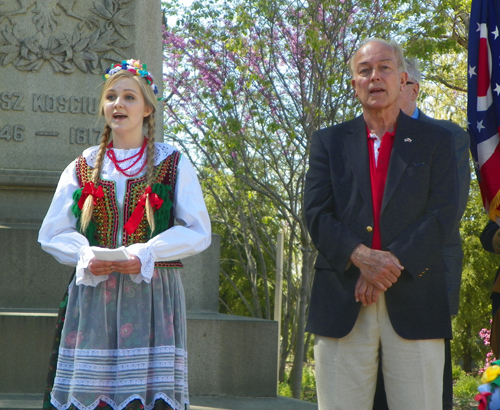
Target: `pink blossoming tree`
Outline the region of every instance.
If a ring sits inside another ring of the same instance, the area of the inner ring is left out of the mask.
[[[280,381],[288,358],[293,358],[291,379],[293,396],[299,398],[303,364],[310,338],[304,332],[316,253],[307,232],[302,209],[304,185],[310,139],[314,130],[352,118],[361,112],[351,90],[348,62],[362,38],[396,36],[409,54],[421,58],[424,77],[456,93],[463,93],[465,76],[461,67],[467,42],[468,0],[419,1],[359,0],[314,0],[306,1],[260,0],[194,1],[189,7],[174,1],[164,2],[165,12],[164,43],[165,137],[186,151],[196,166],[203,185],[215,232],[222,236],[221,263],[221,309],[228,312],[272,319],[275,277],[276,235],[281,230],[285,235],[285,255]],[[476,333],[487,324],[488,311],[487,284],[493,272],[492,264],[482,262],[484,255],[476,239],[484,223],[473,202],[467,210],[463,225],[465,257],[461,312],[454,320],[454,357],[460,358],[466,368],[471,368],[485,353]],[[440,118],[452,118],[446,111]]]
[[[222,3],[195,1],[188,9],[169,2],[165,9],[166,15],[181,16],[175,24],[164,28],[166,136],[189,152],[201,176],[214,223],[214,231],[223,235],[222,268],[223,289],[240,298],[239,306],[251,315],[271,319],[272,291],[274,286],[276,233],[281,230],[285,235],[285,285],[280,372],[281,380],[287,356],[293,356],[292,389],[294,397],[299,397],[306,342],[304,333],[315,255],[315,251],[308,234],[302,209],[304,185],[310,139],[314,130],[352,118],[360,111],[351,90],[348,62],[363,37],[374,36],[391,29],[384,10],[391,2],[383,0],[324,0],[300,1],[235,0]]]

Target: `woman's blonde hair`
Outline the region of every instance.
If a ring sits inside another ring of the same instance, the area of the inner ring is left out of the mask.
[[[155,131],[156,127],[155,116],[157,99],[151,87],[145,79],[127,70],[121,70],[108,78],[104,83],[101,92],[99,109],[100,115],[104,115],[104,108],[106,93],[109,88],[117,81],[123,78],[129,78],[138,83],[145,101],[146,106],[152,110],[150,114],[144,118],[143,125],[147,125],[146,169],[146,185],[152,187],[154,180]],[[106,123],[102,136],[91,180],[97,187],[102,168],[107,147],[111,138],[111,128]],[[86,199],[82,209],[80,224],[82,233],[84,233],[89,225],[94,208],[93,201],[93,196],[89,195]],[[148,197],[146,201],[146,216],[152,233],[155,228],[153,210]]]

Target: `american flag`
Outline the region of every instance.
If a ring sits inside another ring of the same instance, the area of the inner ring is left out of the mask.
[[[468,58],[468,125],[471,138],[471,152],[473,156],[484,205],[492,220],[500,221],[500,140],[499,136],[500,114],[500,27],[500,2],[496,0],[472,0],[469,33]]]

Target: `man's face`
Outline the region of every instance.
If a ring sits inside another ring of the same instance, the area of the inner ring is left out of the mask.
[[[412,116],[416,108],[416,100],[418,96],[419,92],[419,83],[415,80],[409,77],[408,80],[400,95],[399,100],[399,104],[402,111],[407,115]]]
[[[398,97],[406,82],[407,74],[399,71],[397,58],[393,50],[389,45],[377,41],[373,41],[364,45],[354,56],[354,76],[352,83],[356,95],[365,109],[376,110],[382,110],[397,106],[399,107]]]

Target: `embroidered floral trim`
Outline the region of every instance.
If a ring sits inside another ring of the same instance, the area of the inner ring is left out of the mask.
[[[145,355],[152,355],[164,353],[174,353],[178,356],[187,357],[187,352],[183,349],[176,348],[172,346],[156,346],[158,347],[143,348],[103,350],[93,349],[70,349],[59,347],[59,353],[61,356],[74,357],[89,357],[93,356],[98,357],[121,357]]]
[[[103,186],[104,198],[96,203],[91,221],[96,224],[95,237],[87,239],[93,244],[109,248],[117,248],[118,221],[119,213],[117,207],[115,182],[99,179],[99,186]],[[155,168],[155,180],[165,185],[175,185],[177,173],[177,167],[180,156],[179,151],[174,151],[172,155],[166,158],[160,165]],[[126,194],[124,210],[124,219],[127,221],[146,187],[145,176],[142,177],[128,180]],[[136,243],[145,243],[149,238],[149,227],[145,215],[134,234],[128,235],[124,230],[122,244],[126,246]],[[76,162],[77,175],[81,186],[91,180],[93,170],[82,155]],[[161,267],[182,267],[182,263],[178,261],[162,262]],[[171,215],[168,222],[168,226],[173,226],[173,216]],[[85,280],[92,282],[88,272],[85,276]],[[154,262],[152,267],[148,266],[148,272],[152,273]],[[174,200],[172,191],[170,201]]]
[[[92,221],[96,225],[95,234],[95,238],[88,238],[93,245],[96,241],[99,246],[113,249],[117,247],[118,218],[119,214],[117,207],[116,194],[116,189],[114,181],[108,181],[100,179],[98,183],[102,188],[105,196],[95,204]],[[88,164],[82,155],[77,159],[76,166],[76,170],[80,185],[84,186],[87,182],[91,181],[93,169]]]
[[[138,203],[146,188],[146,175],[139,178],[127,180],[127,186],[123,212],[124,216],[124,220],[128,221]],[[178,162],[179,153],[176,151],[155,168],[154,182],[172,186],[175,184],[175,179],[172,178],[176,173]],[[136,243],[143,243],[148,241],[150,232],[148,223],[145,215],[144,215],[136,230],[129,235],[126,231],[123,231],[122,245],[127,246]],[[173,219],[168,224],[169,227],[173,225]],[[170,193],[173,197],[173,188]],[[169,199],[172,201],[172,197]]]

